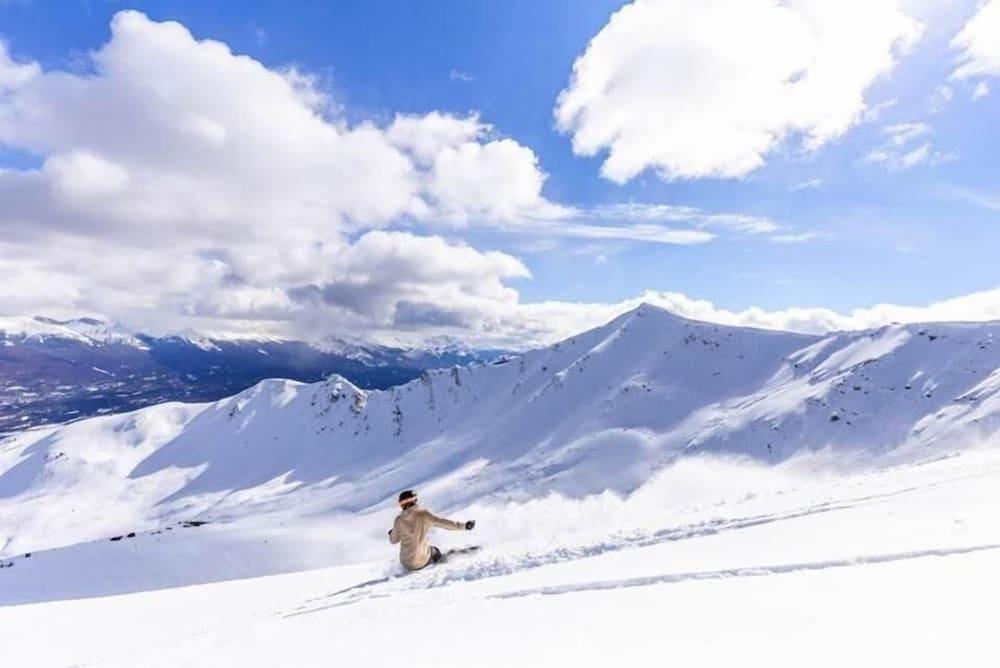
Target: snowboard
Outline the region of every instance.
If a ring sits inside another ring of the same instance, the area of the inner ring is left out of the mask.
[[[442,555],[440,559],[437,563],[445,563],[454,557],[458,557],[474,553],[480,550],[482,546],[476,545],[459,548],[453,548],[448,550],[442,551]]]

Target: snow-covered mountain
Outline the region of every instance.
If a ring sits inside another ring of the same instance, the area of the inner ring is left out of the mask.
[[[439,502],[451,508],[491,499],[523,501],[554,493],[577,497],[606,491],[630,493],[680,457],[697,453],[735,453],[773,464],[805,451],[833,450],[843,462],[863,457],[918,458],[990,439],[1000,427],[1000,324],[906,325],[821,337],[714,325],[687,320],[645,305],[603,326],[547,348],[482,364],[427,371],[409,384],[368,392],[337,376],[312,384],[270,379],[230,398],[206,405],[166,404],[128,414],[17,434],[5,440],[0,460],[0,496],[7,506],[9,553],[196,518],[227,520],[274,511],[359,512],[382,507],[399,488],[433,488]],[[46,506],[14,499],[76,497],[74,515],[43,519]]]
[[[337,372],[364,388],[384,388],[416,378],[424,369],[496,358],[502,351],[472,350],[454,342],[448,349],[433,340],[425,347],[391,346],[361,341],[348,342],[328,340],[312,343],[264,337],[208,336],[191,330],[160,337],[143,334],[121,324],[88,318],[59,321],[42,317],[26,318],[0,318],[0,432],[42,424],[63,422],[92,415],[118,413],[168,401],[209,401],[231,395],[266,378],[284,378],[312,382]]]
[[[29,341],[42,342],[46,340],[59,339],[84,343],[88,345],[124,345],[143,348],[145,345],[136,333],[120,323],[103,321],[91,318],[81,318],[66,320],[58,320],[41,316],[29,317],[18,316],[14,317],[0,317],[0,336],[6,346],[13,346],[18,342]]]
[[[325,665],[330,635],[337,637],[338,658],[355,663],[440,665],[440,648],[427,642],[444,628],[462,629],[447,646],[466,662],[503,628],[519,637],[481,657],[480,665],[661,665],[666,655],[689,665],[732,665],[735,657],[752,658],[746,665],[995,665],[990,633],[1000,539],[994,513],[1000,498],[1000,323],[899,326],[819,337],[711,325],[644,306],[605,325],[547,348],[483,363],[428,371],[402,387],[367,391],[338,376],[313,384],[270,379],[227,399],[205,404],[166,403],[129,413],[19,432],[0,439],[0,626],[8,632],[5,648],[22,665]],[[483,545],[477,553],[402,578],[386,536],[399,490],[412,486],[437,513],[480,520],[475,533],[435,534],[440,546]],[[818,662],[814,649],[838,638]]]
[[[383,366],[412,364],[427,368],[434,368],[442,362],[453,364],[466,364],[479,361],[488,361],[503,355],[505,351],[476,349],[453,337],[447,336],[434,336],[426,339],[418,346],[399,341],[379,343],[362,339],[350,339],[330,336],[311,343],[314,348],[373,366]]]

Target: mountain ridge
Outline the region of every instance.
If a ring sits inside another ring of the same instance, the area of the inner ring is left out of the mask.
[[[866,331],[819,336],[730,327],[689,320],[643,306],[608,323],[548,347],[481,363],[423,371],[417,379],[388,389],[364,390],[337,374],[315,384],[269,379],[233,396],[206,404],[164,404],[124,415],[93,418],[62,427],[33,430],[7,437],[0,460],[0,499],[55,493],[77,495],[81,485],[102,502],[54,522],[75,539],[94,531],[85,522],[100,526],[109,503],[123,507],[123,525],[153,528],[164,522],[195,518],[234,522],[272,513],[368,513],[387,506],[398,489],[413,487],[431,491],[444,509],[494,498],[525,502],[551,493],[580,497],[609,491],[625,495],[683,458],[711,453],[777,463],[807,452],[827,452],[844,466],[860,460],[883,462],[936,456],[995,437],[1000,427],[1000,324],[894,325]],[[94,482],[93,450],[116,461],[115,472],[101,471],[101,483]],[[31,507],[17,504],[20,527],[38,522]],[[43,537],[24,535],[13,543],[36,547]]]

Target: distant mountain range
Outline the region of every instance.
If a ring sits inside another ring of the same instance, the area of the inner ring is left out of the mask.
[[[408,348],[347,341],[331,337],[315,343],[271,338],[213,338],[192,333],[158,337],[136,332],[122,325],[88,318],[61,321],[43,317],[0,318],[0,433],[47,423],[58,423],[89,416],[122,412],[168,401],[206,402],[232,395],[267,378],[284,378],[313,383],[335,372],[362,388],[382,389],[414,379],[427,369],[492,360],[505,354],[496,350],[472,350],[456,340],[440,337],[429,341],[425,347]]]

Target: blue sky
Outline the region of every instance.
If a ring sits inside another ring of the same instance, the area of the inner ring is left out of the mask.
[[[278,72],[291,66],[310,76],[341,124],[389,126],[396,114],[477,114],[495,137],[507,137],[533,152],[547,178],[541,193],[547,201],[586,211],[592,223],[616,227],[623,221],[606,207],[627,203],[692,207],[707,214],[737,214],[771,221],[781,229],[773,234],[719,233],[709,243],[679,244],[524,234],[505,225],[436,226],[432,219],[403,216],[378,227],[436,236],[486,252],[495,249],[520,260],[532,277],[505,276],[501,282],[518,293],[520,302],[623,303],[649,290],[679,293],[736,312],[755,306],[769,311],[812,306],[843,312],[883,302],[918,306],[1000,287],[996,250],[1000,245],[1000,185],[998,164],[1000,93],[972,96],[978,84],[989,85],[990,76],[950,79],[961,54],[950,43],[978,9],[975,3],[902,3],[903,10],[922,25],[922,34],[888,70],[863,87],[863,115],[813,151],[804,148],[797,132],[789,131],[764,156],[763,165],[734,177],[662,177],[652,165],[622,183],[601,176],[607,145],[592,156],[574,154],[573,131],[558,128],[554,113],[560,93],[570,85],[573,65],[624,2],[543,2],[211,2],[0,2],[0,34],[15,62],[35,61],[44,72],[63,71],[86,77],[95,67],[88,54],[109,42],[112,17],[126,7],[139,10],[153,22],[178,21],[198,39],[214,39]],[[38,170],[51,153],[10,140],[0,143],[0,165],[13,170]],[[102,315],[137,317],[137,307],[113,308],[77,295],[71,302]],[[912,165],[897,164],[901,155],[927,144],[923,159]],[[910,143],[890,146],[902,126],[916,128]],[[686,69],[688,61],[652,61],[646,67]],[[344,233],[353,241],[366,232],[363,226]],[[888,146],[895,156],[871,157]]]

